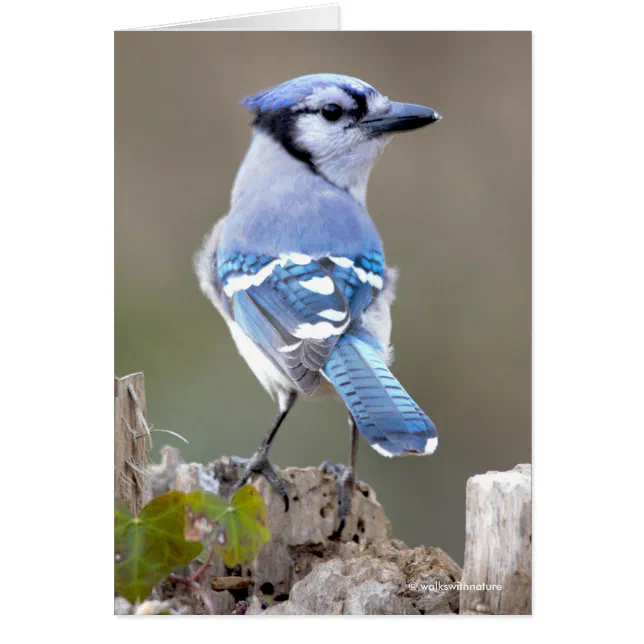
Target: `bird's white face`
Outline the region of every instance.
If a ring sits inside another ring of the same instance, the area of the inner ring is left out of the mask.
[[[315,74],[296,78],[243,99],[242,104],[257,114],[253,124],[256,129],[281,144],[282,150],[312,171],[364,203],[368,178],[373,166],[395,133],[414,130],[439,120],[441,116],[430,108],[412,104],[393,102],[359,79],[334,74]],[[270,163],[269,154],[255,154],[262,164]],[[285,170],[280,163],[278,173]],[[261,151],[267,146],[256,146]]]
[[[295,145],[307,154],[318,172],[334,184],[350,192],[357,198],[364,200],[368,178],[374,164],[393,136],[384,133],[374,136],[362,123],[367,119],[386,115],[391,109],[391,103],[388,98],[377,93],[357,99],[343,88],[331,86],[318,89],[291,109],[295,116],[292,134]]]

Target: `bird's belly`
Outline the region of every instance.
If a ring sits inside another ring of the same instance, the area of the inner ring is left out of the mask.
[[[227,318],[226,320],[238,350],[262,385],[273,398],[280,389],[287,391],[293,389],[293,385],[289,380],[257,346],[244,332],[236,322]]]

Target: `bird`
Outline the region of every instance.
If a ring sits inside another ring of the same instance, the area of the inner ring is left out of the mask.
[[[337,528],[331,538],[340,538],[349,512],[356,478],[358,434],[383,457],[433,454],[439,442],[436,427],[390,371],[393,355],[390,339],[392,326],[391,309],[398,272],[385,263],[383,244],[365,204],[370,171],[396,133],[413,131],[441,120],[439,112],[420,105],[392,101],[369,84],[353,77],[326,72],[297,77],[244,98],[240,104],[253,114],[252,139],[232,186],[229,211],[206,236],[193,261],[200,288],[226,321],[237,348],[265,390],[278,402],[278,413],[253,457],[237,460],[245,467],[237,487],[262,474],[283,499],[286,512],[290,508],[286,487],[267,456],[275,435],[299,396],[338,394],[348,409],[350,433],[349,466],[323,463],[322,468],[335,477],[338,488]]]

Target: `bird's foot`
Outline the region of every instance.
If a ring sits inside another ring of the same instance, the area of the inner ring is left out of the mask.
[[[329,538],[331,540],[337,540],[340,538],[345,526],[346,519],[350,512],[355,480],[355,474],[353,469],[344,465],[331,463],[330,461],[326,461],[321,464],[320,468],[322,472],[329,474],[335,479],[338,493],[339,504],[337,517],[339,522],[338,527]]]
[[[235,488],[236,491],[246,484],[253,475],[257,474],[263,476],[274,490],[282,497],[286,513],[289,509],[289,499],[284,482],[277,473],[273,465],[268,459],[267,454],[267,450],[260,448],[251,458],[245,458],[233,456],[229,459],[233,465],[244,466],[244,471]]]

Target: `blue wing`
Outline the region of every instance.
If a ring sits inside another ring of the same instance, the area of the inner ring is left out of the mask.
[[[308,395],[314,393],[319,384],[321,370],[327,362],[340,338],[371,302],[374,288],[382,287],[382,278],[377,271],[384,272],[383,264],[374,264],[370,255],[347,258],[325,258],[315,259],[299,253],[284,254],[279,257],[260,256],[246,253],[235,253],[217,258],[217,274],[223,301],[228,313],[264,353],[293,383],[294,387]]]

